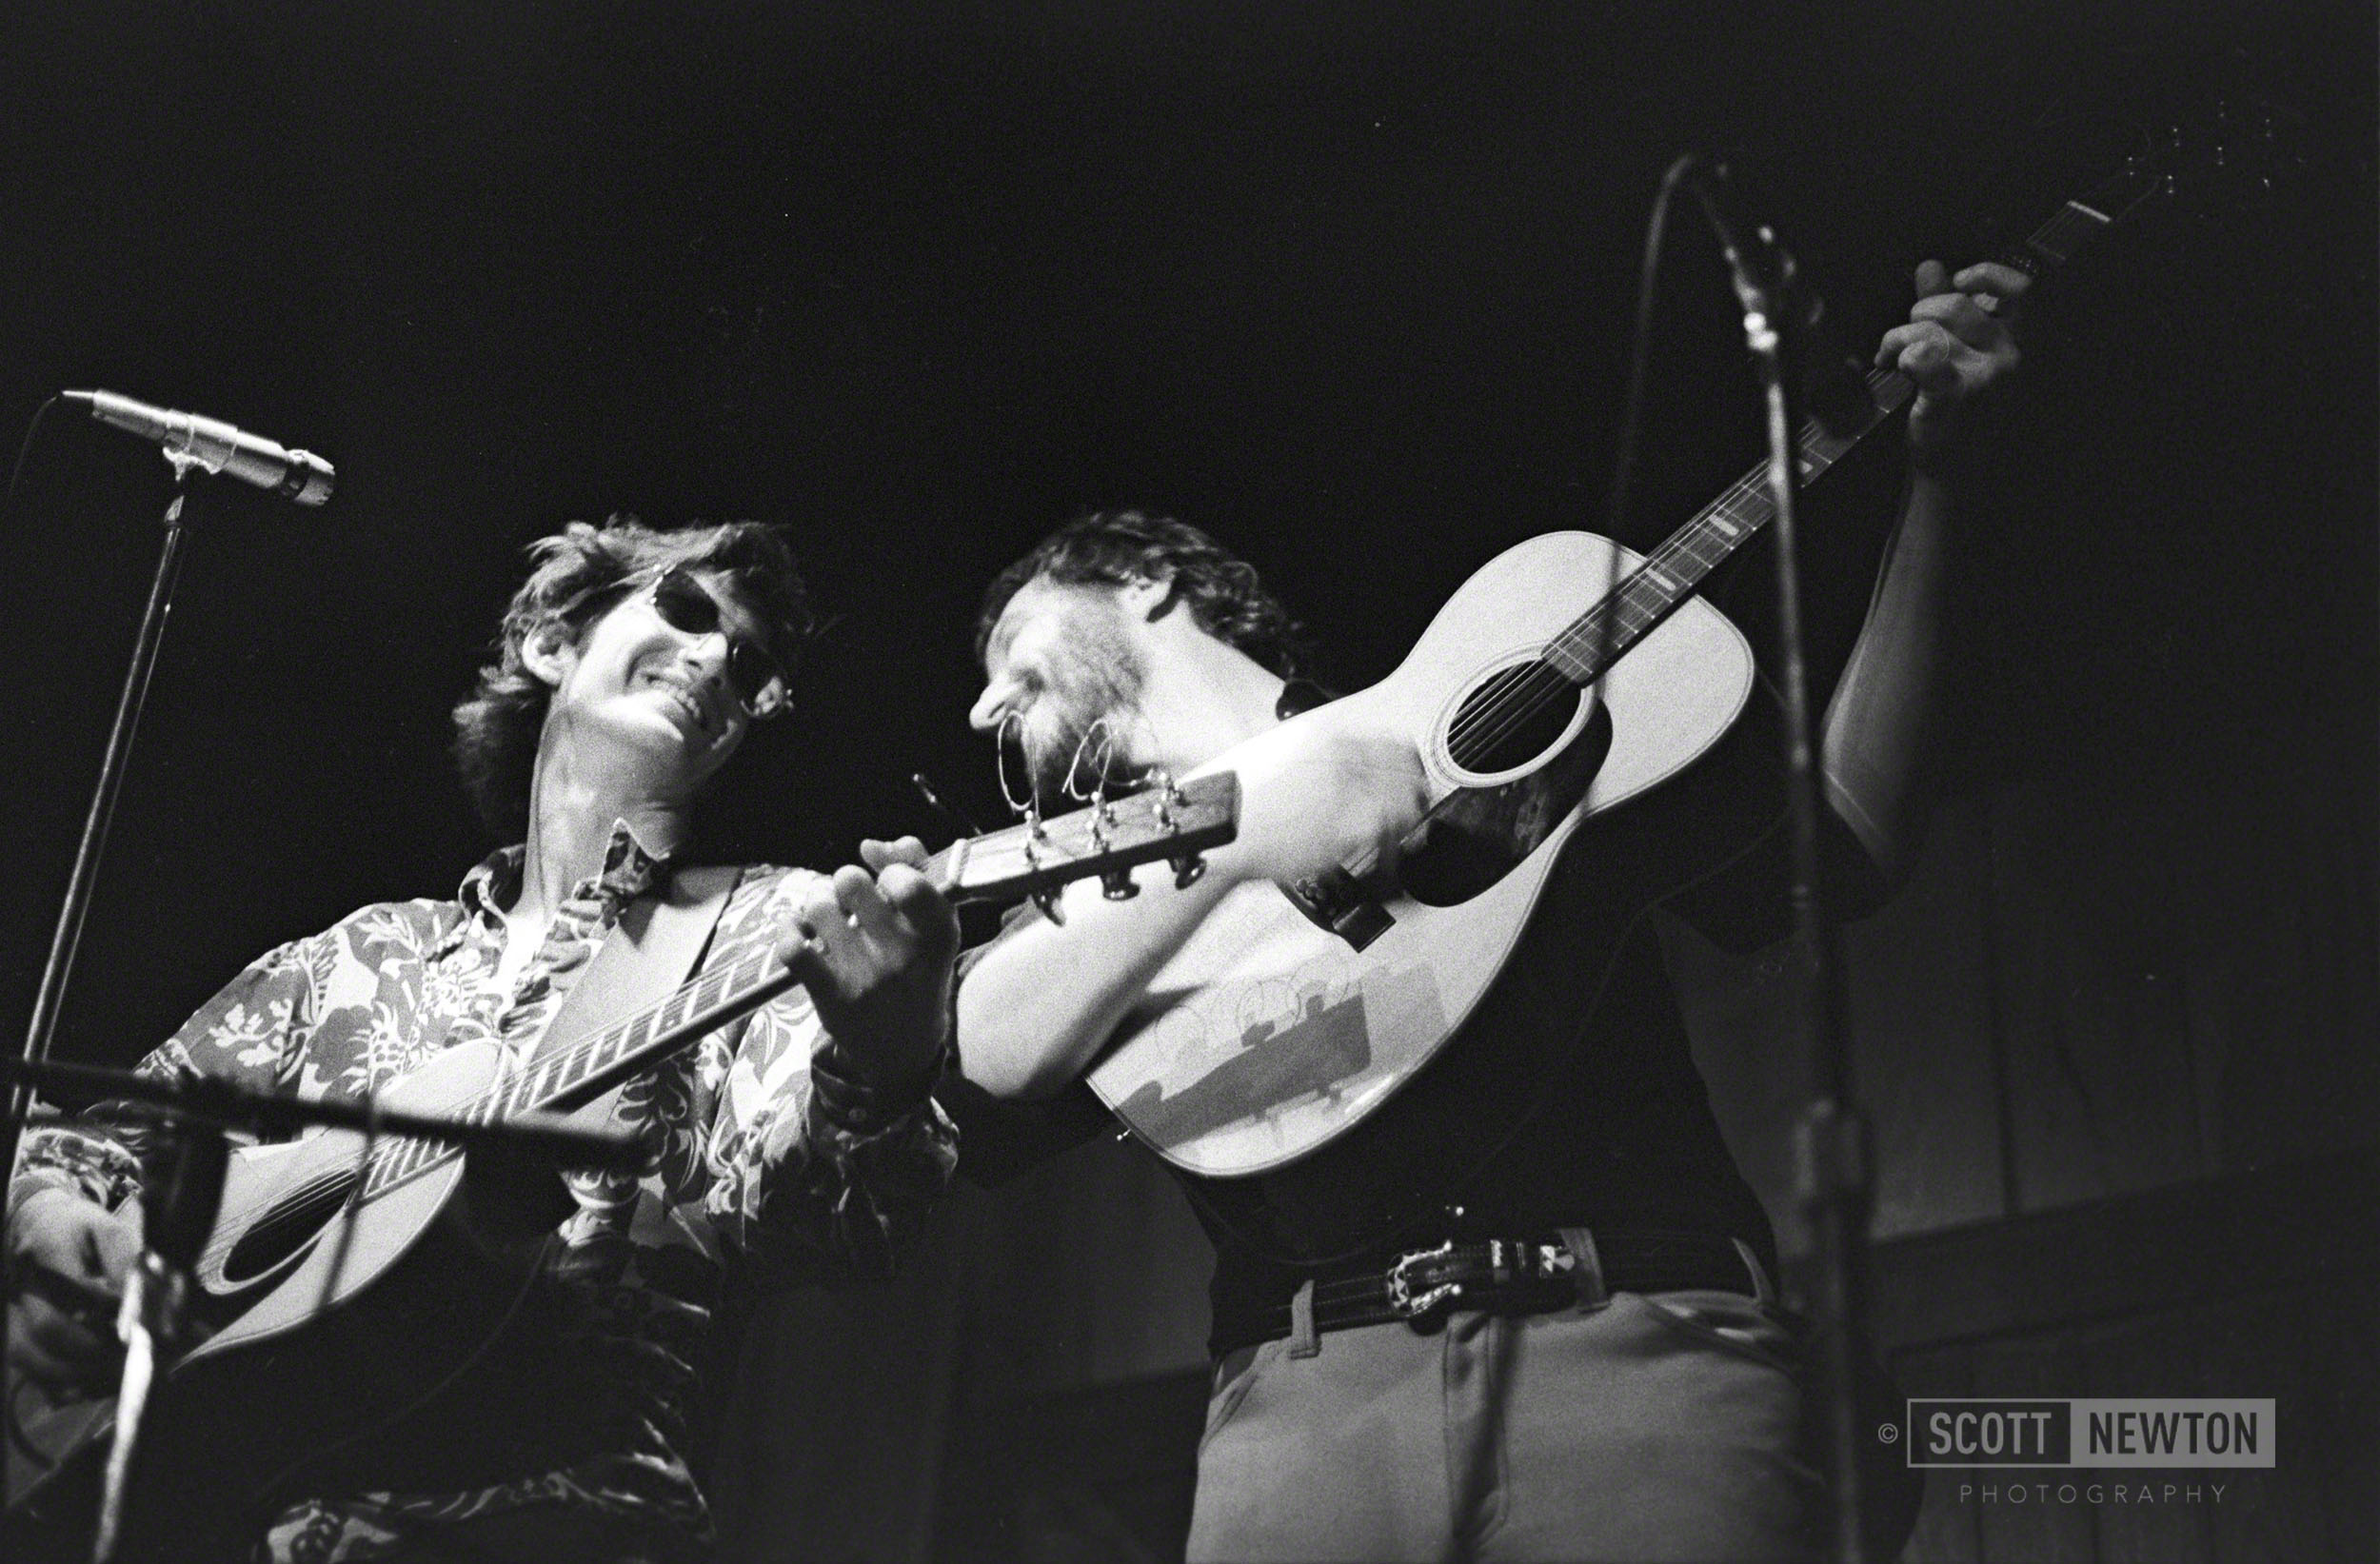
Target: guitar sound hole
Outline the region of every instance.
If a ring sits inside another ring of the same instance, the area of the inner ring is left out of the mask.
[[[225,1259],[224,1279],[227,1284],[241,1284],[273,1272],[306,1248],[335,1217],[353,1192],[357,1177],[353,1168],[342,1168],[316,1176],[286,1193],[240,1237]]]
[[[1547,753],[1569,726],[1584,692],[1548,664],[1535,661],[1503,669],[1474,689],[1461,703],[1449,728],[1449,752],[1457,764],[1474,773],[1497,774],[1523,767]]]

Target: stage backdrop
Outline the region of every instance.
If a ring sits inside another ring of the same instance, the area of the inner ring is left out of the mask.
[[[943,830],[906,783],[918,770],[979,821],[1002,816],[986,752],[963,730],[975,597],[990,574],[1081,506],[1169,508],[1262,564],[1344,688],[1378,678],[1478,564],[1537,531],[1600,526],[1643,223],[1661,167],[1688,145],[1722,149],[1754,177],[1854,340],[1901,318],[1915,261],[1991,254],[2152,129],[2225,89],[2275,93],[2304,119],[2305,168],[2271,203],[2144,229],[2042,300],[2033,399],[1966,557],[1943,808],[1912,886],[1850,938],[1860,1089],[1879,1124],[1879,1233],[1905,1241],[1886,1323],[1926,1384],[2144,1395],[2201,1386],[2296,1397],[2317,1439],[2254,1508],[2187,1517],[2187,1537],[2083,1511],[2049,1540],[1938,1501],[1925,1556],[2370,1556],[2370,1288],[2344,1285],[2373,1134],[2374,570],[2372,18],[2310,0],[2166,14],[2116,3],[1670,6],[1040,4],[411,6],[393,11],[22,0],[1,23],[0,426],[17,432],[53,390],[95,386],[229,419],[337,462],[340,494],[319,514],[209,482],[58,1042],[62,1058],[129,1063],[250,957],[373,899],[443,894],[486,848],[446,766],[446,711],[467,685],[530,540],[575,517],[764,518],[792,525],[831,624],[809,652],[798,717],[751,747],[712,822],[715,851],[829,866],[863,834]],[[952,1201],[908,1280],[879,1292],[778,1299],[757,1320],[726,1411],[717,1486],[731,1558],[1139,1557],[1178,1546],[1204,1325],[1202,1240],[1145,1156],[1109,1142]],[[157,540],[164,467],[129,438],[50,413],[5,512],[6,853],[16,889],[0,909],[0,1024],[20,1036]],[[1672,233],[1631,544],[1656,540],[1752,462],[1757,417],[1717,262],[1691,225]],[[1729,1136],[1790,1236],[1786,1133],[1802,1083],[1780,1041],[1781,967],[1670,932],[1666,945]],[[1894,490],[1891,453],[1817,506],[1849,551]],[[2202,1266],[2168,1274],[2114,1240],[2204,1226],[2229,1236]],[[2153,1315],[2168,1336],[2104,1335]]]

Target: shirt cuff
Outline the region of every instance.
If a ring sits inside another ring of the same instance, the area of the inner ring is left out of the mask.
[[[140,1184],[139,1163],[127,1149],[106,1136],[78,1128],[49,1126],[26,1132],[19,1167],[8,1192],[7,1215],[11,1223],[24,1203],[42,1189],[60,1189],[114,1211],[138,1195]]]
[[[865,1084],[849,1066],[838,1042],[830,1039],[813,1055],[811,1064],[812,1103],[830,1127],[847,1137],[873,1138],[902,1126],[929,1103],[931,1087],[940,1071],[939,1063],[923,1072],[912,1085],[892,1088]]]

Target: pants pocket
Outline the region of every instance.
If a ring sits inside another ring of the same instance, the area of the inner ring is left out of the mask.
[[[1228,1355],[1218,1364],[1216,1385],[1210,1396],[1206,1423],[1199,1447],[1201,1453],[1237,1413],[1259,1379],[1278,1360],[1288,1345],[1287,1339],[1276,1339]],[[1244,1361],[1235,1367],[1234,1359],[1245,1354]]]
[[[1798,1336],[1748,1296],[1725,1292],[1693,1291],[1632,1296],[1650,1317],[1683,1337],[1793,1376],[1801,1373],[1802,1353]]]

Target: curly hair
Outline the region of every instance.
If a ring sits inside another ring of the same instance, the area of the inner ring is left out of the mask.
[[[503,841],[516,841],[526,831],[530,780],[551,688],[526,668],[522,650],[532,634],[554,623],[568,626],[574,637],[642,584],[677,565],[712,571],[725,577],[763,628],[770,649],[790,676],[813,624],[807,593],[789,545],[779,528],[748,521],[665,530],[623,513],[597,526],[579,521],[527,547],[534,567],[508,604],[494,647],[495,659],[481,668],[474,691],[454,708],[454,754],[465,787],[482,822]]]
[[[985,590],[976,624],[975,654],[980,664],[998,619],[1018,590],[1042,577],[1059,584],[1122,585],[1136,580],[1165,583],[1170,591],[1152,618],[1183,602],[1200,626],[1275,673],[1288,678],[1298,672],[1306,650],[1299,627],[1262,584],[1254,567],[1222,548],[1206,532],[1174,519],[1135,509],[1093,511],[1071,521],[997,576]]]

